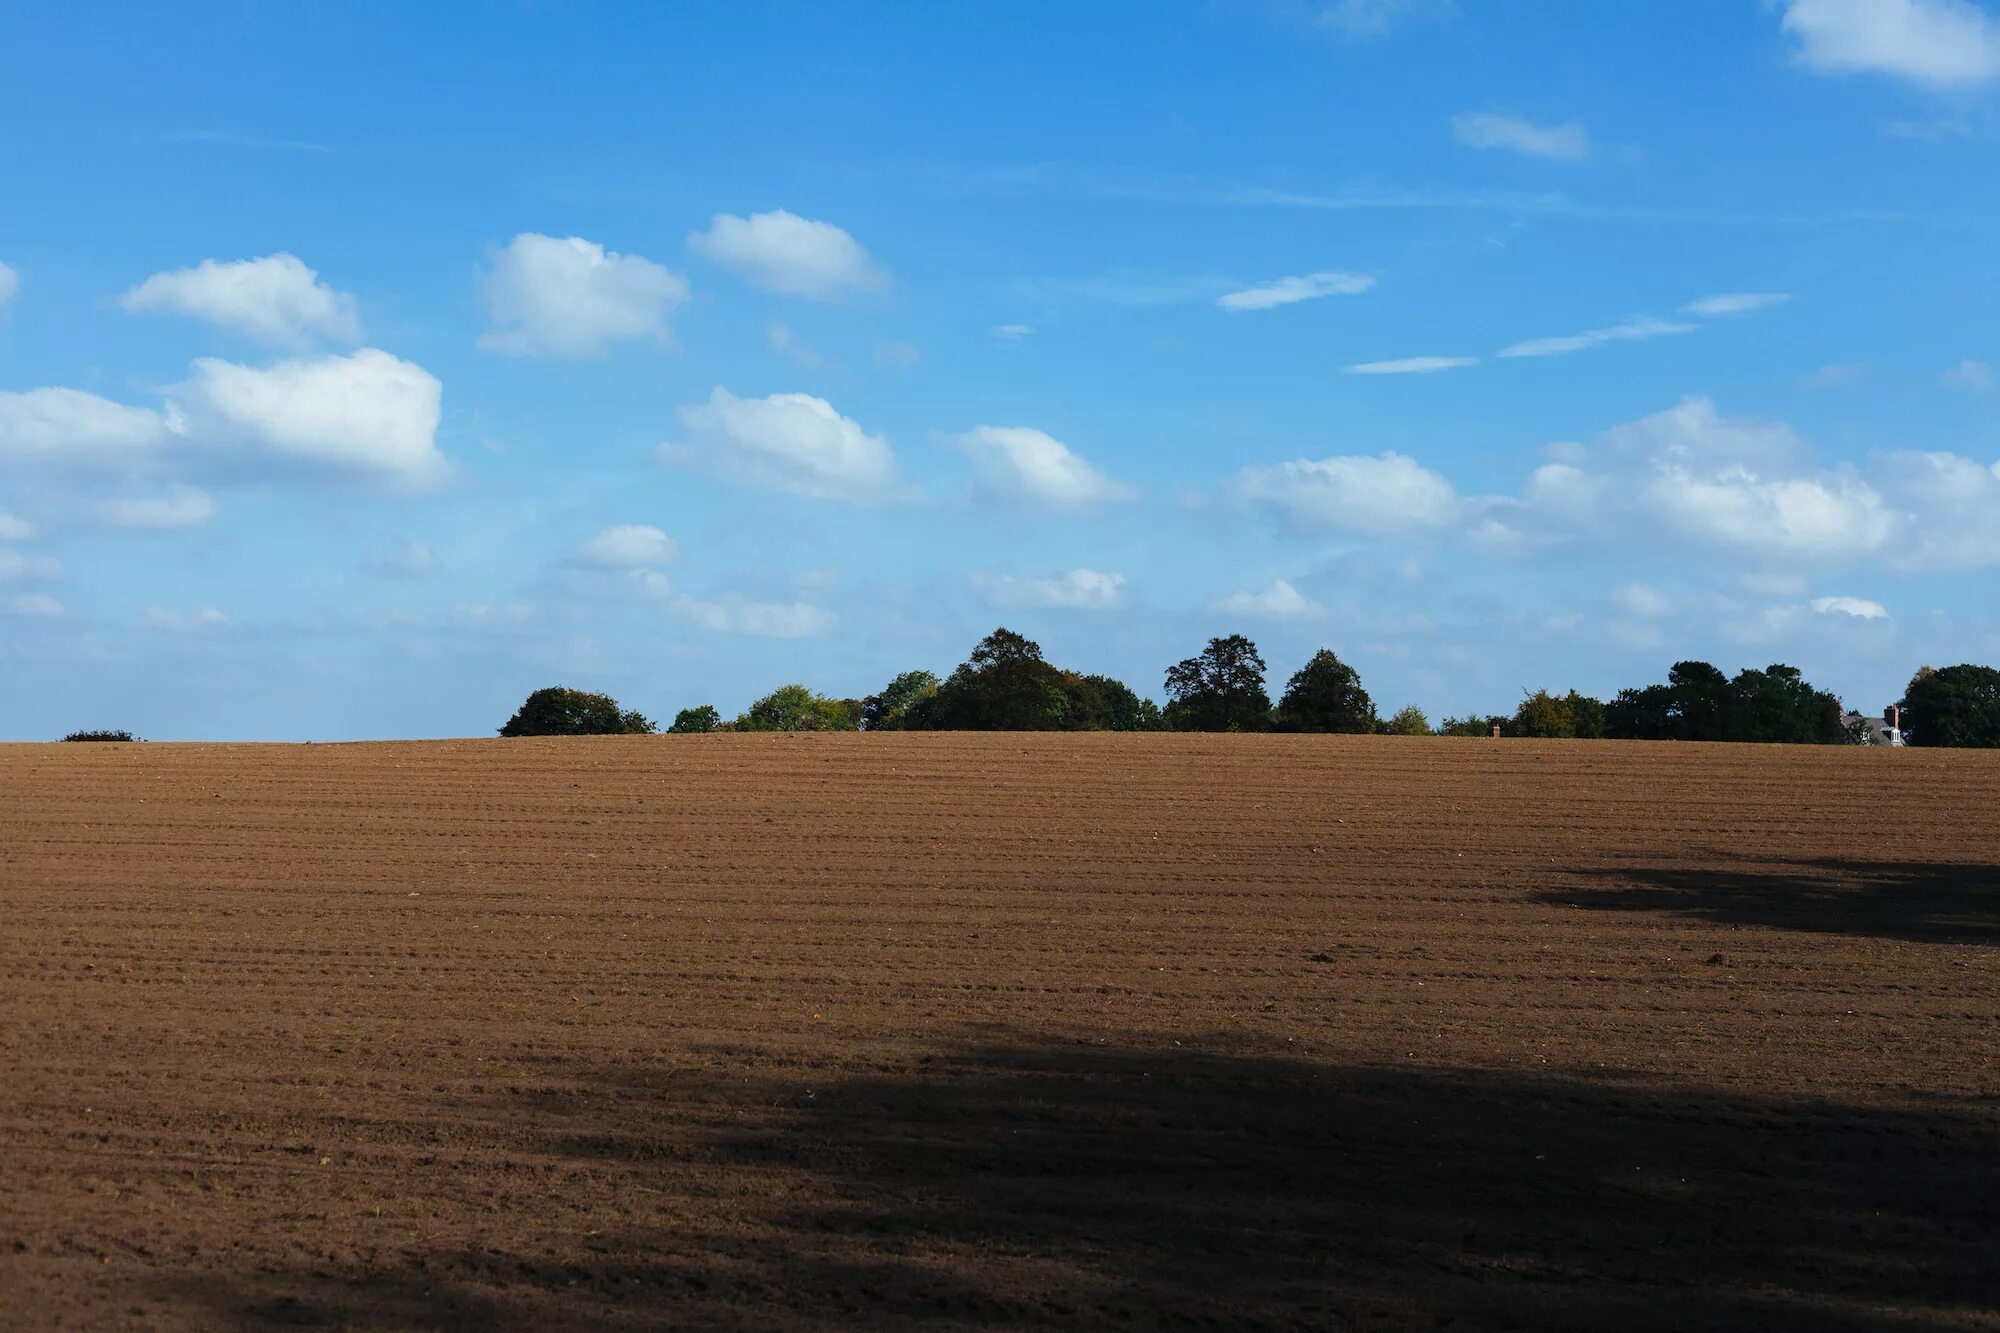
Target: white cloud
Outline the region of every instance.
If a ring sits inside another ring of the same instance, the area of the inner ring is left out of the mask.
[[[1408,358],[1361,363],[1347,366],[1346,373],[1368,375],[1429,374],[1479,364],[1479,359],[1474,357],[1421,356]]]
[[[0,457],[17,462],[62,465],[95,465],[110,460],[143,458],[170,437],[169,423],[161,413],[149,409],[133,408],[78,390],[52,387],[19,392],[0,392]]]
[[[1802,386],[1812,388],[1830,388],[1843,387],[1857,382],[1865,375],[1867,367],[1863,362],[1829,363],[1804,376],[1800,382]]]
[[[1795,57],[1805,67],[1824,73],[1866,72],[1886,74],[1941,89],[1970,87],[2000,77],[2000,23],[1968,0],[1787,0],[1781,27],[1797,42]]]
[[[1365,292],[1375,287],[1375,280],[1369,276],[1337,271],[1322,271],[1304,275],[1283,277],[1255,287],[1228,293],[1219,297],[1217,303],[1221,308],[1233,312],[1262,310],[1333,295],[1345,295]]]
[[[348,355],[283,361],[262,370],[204,357],[194,363],[195,376],[174,391],[187,416],[186,430],[196,438],[234,445],[267,459],[375,477],[401,487],[422,488],[441,481],[448,467],[435,442],[441,407],[441,383],[422,368],[374,348]]]
[[[1888,613],[1881,603],[1849,596],[1827,596],[1814,599],[1809,605],[1818,614],[1840,614],[1861,619],[1885,619]]]
[[[160,530],[174,530],[197,526],[208,521],[217,510],[213,500],[200,489],[185,485],[175,485],[157,496],[121,498],[104,501],[97,506],[97,515],[102,522],[115,527]]]
[[[877,342],[874,352],[874,362],[878,367],[895,370],[909,370],[916,366],[921,358],[919,350],[913,343],[898,341]]]
[[[655,526],[640,524],[623,524],[604,529],[583,544],[580,555],[589,562],[606,568],[641,568],[671,563],[679,558],[679,547],[665,532]]]
[[[1020,577],[1008,575],[978,578],[996,604],[1088,610],[1110,609],[1120,604],[1127,581],[1122,573],[1077,568],[1060,574],[1043,577]]]
[[[1668,335],[1693,332],[1697,325],[1664,321],[1642,315],[1611,326],[1575,334],[1521,341],[1501,349],[1498,355],[1505,358],[1540,357],[1568,354],[1612,342],[1637,341]]]
[[[1237,591],[1212,603],[1212,610],[1226,614],[1275,619],[1300,619],[1318,616],[1324,612],[1324,607],[1306,597],[1285,579],[1277,579],[1264,591]]]
[[[362,337],[355,297],[335,290],[319,279],[317,272],[287,252],[232,263],[205,260],[196,267],[155,274],[123,295],[119,304],[130,313],[169,311],[241,331],[266,342],[301,347],[317,335],[350,343]]]
[[[34,618],[59,618],[65,613],[61,603],[47,594],[36,593],[15,595],[0,603],[12,615]]]
[[[755,285],[773,293],[823,301],[837,301],[852,295],[882,291],[890,285],[889,277],[875,265],[865,249],[847,232],[834,224],[804,218],[783,209],[744,218],[728,214],[715,214],[708,230],[688,236],[689,246],[713,261],[738,272]]]
[[[0,541],[17,541],[30,540],[36,531],[31,523],[0,509]]]
[[[1131,488],[1108,477],[1056,439],[1037,429],[980,425],[956,441],[974,461],[980,491],[1010,501],[1073,509],[1133,498]]]
[[[662,444],[655,452],[662,462],[695,467],[740,484],[814,498],[875,504],[908,497],[909,491],[899,483],[896,461],[886,442],[837,412],[826,400],[803,394],[776,394],[760,399],[740,399],[718,386],[706,404],[680,408],[685,441]]]
[[[141,610],[141,622],[148,627],[179,632],[219,628],[229,624],[229,616],[210,605],[191,611],[182,611],[157,605],[148,605]]]
[[[828,365],[827,358],[809,345],[800,340],[791,328],[782,322],[773,322],[767,328],[767,344],[774,353],[784,356],[809,369],[822,369]]]
[[[705,600],[674,593],[668,600],[671,608],[705,630],[779,639],[795,639],[816,636],[830,629],[837,619],[834,613],[804,602],[774,603],[751,601],[732,594],[719,599]]]
[[[1031,326],[1016,323],[996,326],[990,331],[993,337],[1006,341],[1018,341],[1032,335],[1034,330]]]
[[[602,354],[612,340],[646,338],[672,343],[667,316],[689,297],[686,279],[645,258],[613,252],[579,237],[560,238],[523,232],[497,253],[481,288],[491,327],[477,341],[481,349],[512,356],[586,357]]]
[[[1968,359],[1942,373],[1939,382],[1983,393],[1991,391],[1995,384],[1995,375],[1992,367],[1986,362]]]
[[[1876,459],[1875,476],[1890,500],[1908,517],[1897,553],[1897,563],[1910,568],[1971,569],[2000,565],[2000,463],[1989,466],[1961,456],[1940,452],[1896,451]]]
[[[1673,608],[1671,600],[1658,589],[1644,584],[1629,584],[1617,589],[1612,598],[1620,608],[1629,614],[1645,618],[1659,618],[1670,614]]]
[[[1543,158],[1572,160],[1586,157],[1591,149],[1588,133],[1581,123],[1574,120],[1552,125],[1540,125],[1516,116],[1494,112],[1467,112],[1454,116],[1451,125],[1454,136],[1466,146],[1483,149],[1503,149]]]
[[[0,263],[0,307],[4,307],[19,293],[20,279],[17,271],[5,263]]]
[[[1278,515],[1293,527],[1306,531],[1341,531],[1380,534],[1439,527],[1453,520],[1460,506],[1449,480],[1392,450],[1379,456],[1341,456],[1246,467],[1222,488],[1225,498]]]
[[[1681,312],[1705,318],[1715,318],[1759,310],[1788,302],[1792,298],[1786,293],[1754,292],[1716,294],[1699,299],[1681,307]]]
[[[48,580],[61,577],[62,569],[60,562],[52,557],[29,556],[0,547],[0,581]]]
[[[1839,472],[1797,477],[1769,477],[1741,464],[1703,473],[1664,462],[1641,492],[1642,503],[1697,540],[1752,553],[1837,562],[1881,550],[1893,536],[1897,520],[1878,492],[1856,477]]]

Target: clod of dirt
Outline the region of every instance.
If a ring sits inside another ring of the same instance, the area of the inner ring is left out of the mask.
[[[1722,965],[1725,961],[1724,956],[1719,952],[1711,955],[1704,961],[1704,965],[1711,966]]]

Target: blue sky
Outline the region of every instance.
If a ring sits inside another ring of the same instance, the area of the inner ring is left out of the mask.
[[[1330,3],[945,6],[213,5],[201,13],[27,4],[1,17],[0,379],[0,739],[122,725],[156,738],[332,739],[489,733],[537,685],[601,688],[656,716],[708,701],[730,712],[787,680],[856,696],[915,666],[945,673],[996,623],[1029,632],[1059,664],[1118,675],[1156,698],[1164,668],[1218,632],[1250,633],[1280,680],[1321,645],[1354,662],[1381,708],[1501,711],[1535,686],[1608,694],[1697,655],[1729,670],[1783,660],[1867,710],[1893,699],[1919,662],[2000,661],[1999,564],[2000,12],[1963,0],[1693,0],[1681,5],[1334,0]]]

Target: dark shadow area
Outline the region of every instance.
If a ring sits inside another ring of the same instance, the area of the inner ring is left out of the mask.
[[[1944,943],[2000,945],[2000,866],[1933,863],[1878,863],[1831,859],[1780,863],[1740,862],[1732,869],[1628,868],[1571,871],[1576,876],[1616,882],[1612,886],[1548,890],[1535,895],[1537,902],[1590,909],[1665,913],[1722,923]]]
[[[568,1096],[516,1100],[504,1108],[536,1146],[497,1173],[543,1171],[552,1192],[601,1201],[602,1229],[581,1239],[517,1205],[494,1215],[484,1249],[415,1255],[383,1272],[267,1272],[179,1284],[172,1294],[224,1328],[912,1327],[1714,1329],[1864,1330],[1990,1326],[2000,1302],[2000,1114],[1984,1103],[1918,1110],[1744,1097],[1672,1087],[1451,1069],[1352,1068],[1260,1055],[1027,1043],[950,1053],[821,1086],[792,1079],[691,1082],[672,1070],[594,1071]]]

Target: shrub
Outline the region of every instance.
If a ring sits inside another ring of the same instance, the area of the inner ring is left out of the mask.
[[[1432,729],[1424,712],[1415,705],[1409,705],[1399,710],[1382,725],[1383,734],[1406,736],[1432,736]]]
[[[504,737],[622,734],[651,734],[655,725],[641,713],[621,709],[616,700],[606,695],[559,687],[550,687],[534,691],[498,733]]]
[[[818,695],[801,684],[788,684],[758,700],[736,719],[735,730],[747,732],[854,731],[859,724],[859,709],[854,703]]]
[[[127,730],[83,730],[70,733],[61,738],[66,742],[136,742],[140,739]]]
[[[702,705],[697,707],[682,709],[676,715],[668,731],[673,734],[702,734],[714,732],[722,721],[718,710],[712,705]]]

